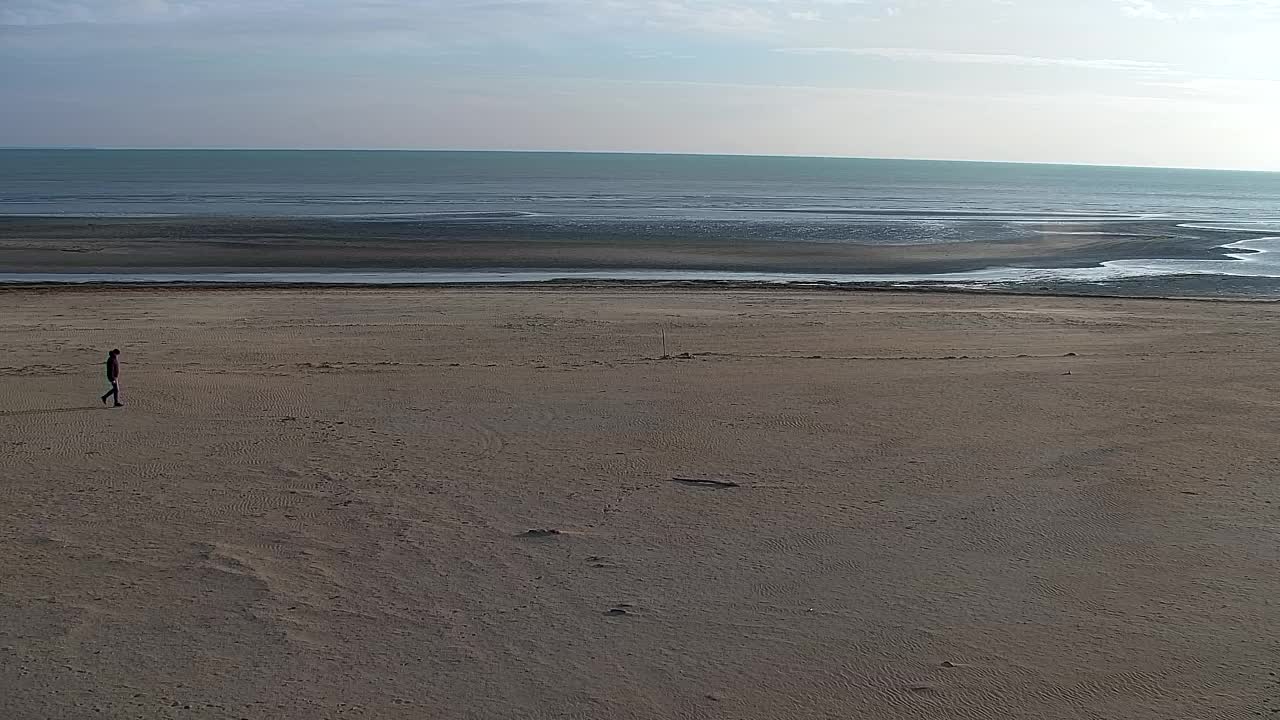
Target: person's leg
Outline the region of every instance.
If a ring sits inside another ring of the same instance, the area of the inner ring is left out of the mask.
[[[118,382],[112,381],[112,390],[111,392],[114,397],[114,406],[119,407],[123,405],[120,401]]]
[[[104,405],[107,403],[108,398],[112,397],[112,395],[116,393],[116,383],[111,382],[112,388],[102,395],[101,399]]]

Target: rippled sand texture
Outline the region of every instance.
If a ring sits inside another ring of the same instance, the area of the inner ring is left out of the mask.
[[[7,291],[0,294],[0,717],[21,719],[86,717],[199,718],[1247,718],[1280,706],[1274,666],[1280,587],[1277,577],[1276,314],[1272,305],[881,294],[587,290]],[[102,408],[101,355],[122,347],[124,410]],[[673,359],[660,359],[664,327]]]

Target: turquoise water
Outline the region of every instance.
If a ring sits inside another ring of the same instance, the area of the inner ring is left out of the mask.
[[[1203,242],[1209,233],[1223,236],[1222,245],[1245,241],[1242,255],[1225,250],[1217,265],[1162,264],[1160,256],[1136,261],[1142,269],[1098,263],[1091,278],[1098,281],[1177,274],[1231,277],[1242,265],[1255,259],[1246,275],[1271,278],[1274,263],[1248,257],[1250,251],[1267,251],[1272,236],[1280,236],[1280,174],[1130,168],[811,158],[483,152],[0,150],[0,215],[63,216],[164,216],[358,218],[417,223],[426,238],[437,228],[447,228],[451,237],[509,237],[570,242],[577,238],[605,238],[618,243],[686,238],[901,246],[975,241],[1032,242],[1050,225],[1062,233],[1103,238],[1145,226],[1172,239]],[[1091,280],[1085,277],[1049,274],[1047,280]]]

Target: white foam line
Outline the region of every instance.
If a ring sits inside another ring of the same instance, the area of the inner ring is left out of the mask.
[[[1248,225],[1255,225],[1255,227],[1238,227],[1197,223],[1181,223],[1174,226],[1184,229],[1207,230],[1221,232],[1255,233],[1262,232],[1273,232],[1280,231],[1280,221],[1255,221],[1250,223],[1242,223]]]

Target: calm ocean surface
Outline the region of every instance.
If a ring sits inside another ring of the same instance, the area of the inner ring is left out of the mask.
[[[1220,258],[1209,260],[1125,259],[1072,267],[1028,269],[994,267],[974,272],[926,275],[862,276],[850,273],[812,278],[834,281],[986,283],[1113,283],[1176,276],[1201,278],[1197,287],[1228,286],[1233,278],[1247,278],[1257,294],[1272,294],[1260,280],[1280,277],[1280,174],[1123,168],[843,159],[481,152],[0,150],[0,216],[153,216],[361,218],[484,226],[495,233],[536,231],[544,235],[595,233],[625,242],[666,237],[733,237],[780,243],[796,241],[898,246],[1033,238],[1049,223],[1062,233],[1106,237],[1113,226],[1149,223],[1174,237],[1201,238],[1212,232],[1226,246]],[[419,273],[372,273],[386,282],[430,281],[437,273],[425,267]],[[24,279],[0,266],[0,282]],[[509,276],[489,272],[485,279],[498,282]],[[597,267],[592,277],[611,276]],[[614,276],[637,277],[635,269]],[[672,268],[653,268],[654,277]]]

